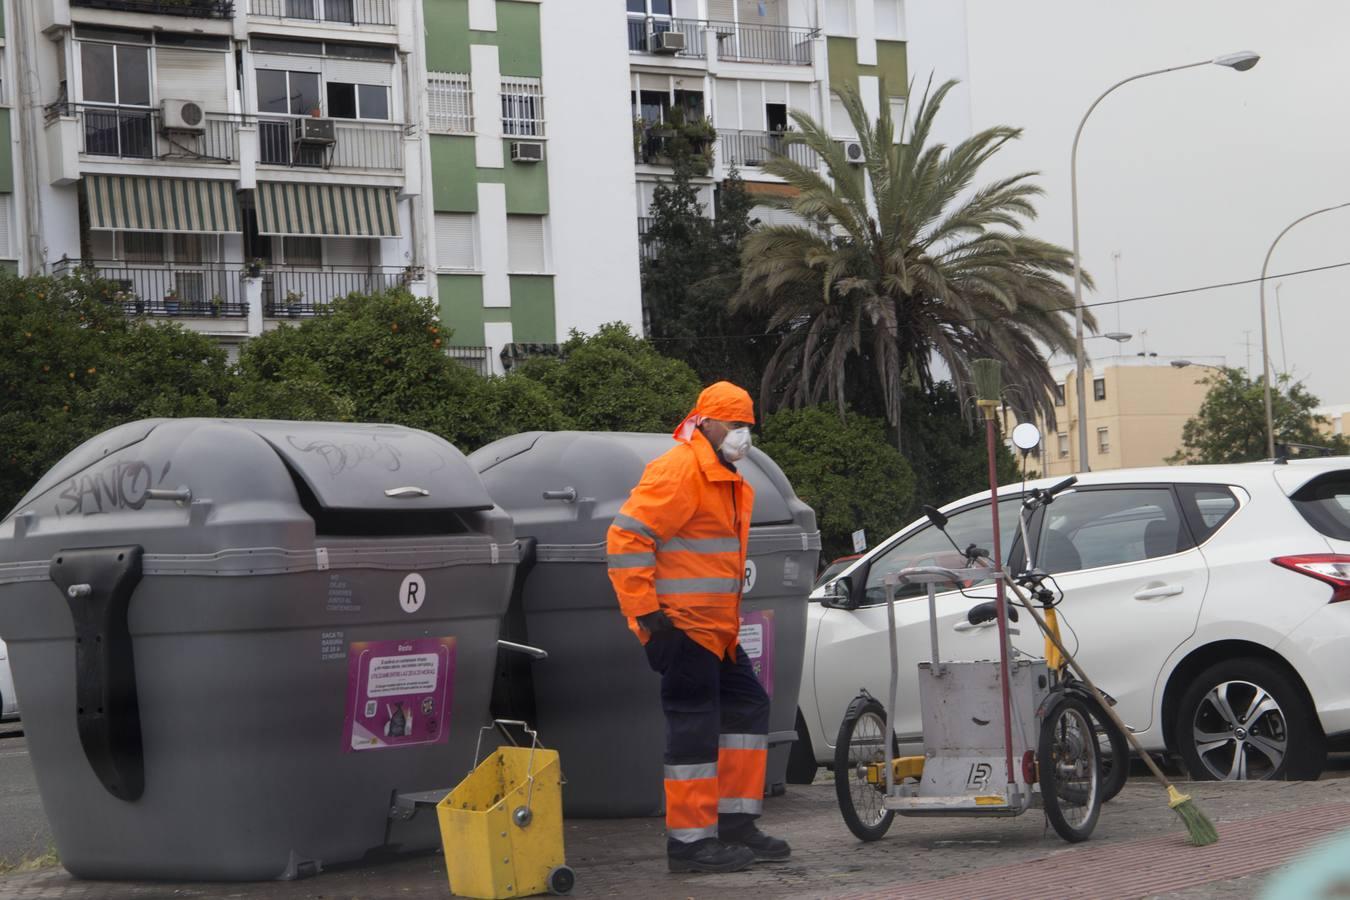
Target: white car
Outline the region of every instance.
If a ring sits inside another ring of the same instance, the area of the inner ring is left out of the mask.
[[[1102,690],[1117,700],[1116,709],[1148,750],[1177,753],[1196,779],[1317,778],[1328,752],[1350,738],[1350,601],[1350,546],[1350,457],[1314,460],[1109,471],[1085,474],[1031,522],[1028,531],[1037,567],[1054,575],[1065,596],[1058,609],[1067,644]],[[811,595],[800,703],[799,742],[789,779],[796,781],[833,762],[839,725],[861,688],[886,699],[889,674],[883,577],[906,566],[929,564],[959,567],[962,559],[948,540],[924,518],[900,531]],[[901,674],[895,722],[902,753],[918,751],[922,741],[916,665],[931,655],[926,599],[912,586],[895,601]],[[965,614],[977,601],[954,589],[936,596],[942,656],[958,660],[997,658],[995,623],[970,625]],[[991,547],[992,529],[988,491],[945,506],[955,544]],[[1000,491],[1000,528],[1005,556],[1014,568],[1026,564],[1018,525],[1021,484]],[[1013,643],[1039,657],[1044,643],[1025,615]],[[988,584],[966,589],[972,595],[992,595]],[[1047,487],[1059,479],[1043,479],[1027,486]]]
[[[0,639],[0,721],[19,717],[19,708],[14,688],[14,684],[5,642]]]

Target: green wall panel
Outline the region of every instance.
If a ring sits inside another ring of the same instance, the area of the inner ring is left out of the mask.
[[[426,39],[426,55],[428,71],[468,73],[470,69],[468,0],[423,0],[423,10]]]
[[[553,282],[552,276],[517,276],[510,276],[511,316],[514,342],[553,343],[557,341]]]
[[[477,175],[482,183],[503,183],[506,188],[506,202],[508,214],[527,214],[546,215],[548,211],[548,186],[547,163],[515,163],[510,161],[510,141],[504,141],[503,151],[505,164],[503,169],[481,169]]]
[[[454,331],[447,343],[454,346],[485,346],[485,340],[482,277],[475,275],[438,275],[437,280],[441,323]]]
[[[542,77],[540,9],[539,3],[519,2],[512,0],[498,0],[496,7],[497,23],[496,42],[499,48],[499,63],[501,74],[532,77]]]
[[[908,95],[907,49],[905,42],[877,40],[878,63],[875,73],[885,84],[888,97],[903,97]]]
[[[874,76],[885,81],[887,94],[891,97],[907,97],[908,79],[906,43],[898,41],[877,40],[877,65],[860,65],[857,60],[857,41],[852,38],[829,36],[827,40],[828,72],[831,90],[838,92],[845,84],[857,89],[859,76]]]
[[[508,323],[512,321],[512,310],[508,307],[491,307],[483,309],[483,317],[485,322],[498,323]]]
[[[432,185],[434,209],[439,212],[477,212],[477,175],[474,137],[431,135],[430,140],[430,151],[432,167]]]
[[[4,108],[0,113],[0,192],[12,193],[14,189],[14,182],[12,156],[12,143],[10,111]]]
[[[4,261],[0,263],[0,271],[12,275],[18,275],[18,263],[14,261]]]

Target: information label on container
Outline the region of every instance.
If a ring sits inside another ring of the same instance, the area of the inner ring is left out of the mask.
[[[348,648],[349,674],[344,731],[344,751],[351,752],[447,742],[449,733],[449,718],[453,697],[456,638],[446,637],[374,642],[353,642]]]
[[[739,636],[739,642],[745,651],[754,672],[769,696],[773,696],[773,668],[774,646],[773,610],[748,612],[741,617]]]

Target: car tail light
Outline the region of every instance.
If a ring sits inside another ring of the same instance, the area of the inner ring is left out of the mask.
[[[1278,557],[1271,560],[1275,564],[1331,585],[1333,591],[1330,603],[1350,600],[1350,555],[1334,554],[1310,554]]]

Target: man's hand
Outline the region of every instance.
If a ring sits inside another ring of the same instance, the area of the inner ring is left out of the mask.
[[[669,619],[664,612],[660,610],[637,617],[637,621],[645,630],[654,635],[661,632],[675,629],[675,625]]]

